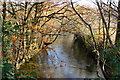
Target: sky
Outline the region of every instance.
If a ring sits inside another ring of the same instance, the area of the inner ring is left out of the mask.
[[[93,7],[95,7],[95,5],[96,4],[92,3],[96,0],[72,0],[73,2],[77,2],[77,4],[81,5],[85,5]],[[6,1],[55,1],[59,2],[62,1],[66,1],[64,0],[5,0]],[[117,2],[119,1],[117,0],[113,0]],[[108,0],[104,0],[102,1],[106,1]],[[3,0],[1,0],[1,1],[5,1]],[[93,1],[93,2],[92,2],[92,1]]]
[[[94,7],[94,4],[89,0],[72,0],[74,1],[78,1],[76,2],[80,5],[85,5],[89,6]]]
[[[76,2],[77,1],[77,4],[79,4],[79,5],[87,5],[87,6],[95,7],[95,4],[93,2],[95,2],[95,0],[72,0]],[[107,2],[108,0],[102,0],[102,1]],[[118,2],[118,0],[114,0],[115,2]],[[92,1],[94,1],[92,2]]]

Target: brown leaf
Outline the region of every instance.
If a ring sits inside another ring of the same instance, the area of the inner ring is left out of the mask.
[[[50,69],[49,65],[47,68],[48,69]]]
[[[63,67],[63,65],[60,65],[60,67]]]
[[[58,67],[55,67],[56,70]]]

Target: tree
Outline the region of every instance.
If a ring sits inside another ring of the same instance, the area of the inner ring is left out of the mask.
[[[120,41],[120,0],[118,0],[118,19],[117,28],[116,39],[116,43]]]

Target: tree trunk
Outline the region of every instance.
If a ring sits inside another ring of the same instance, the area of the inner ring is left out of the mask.
[[[6,14],[6,2],[3,2],[2,7],[3,5],[2,13],[3,19],[2,26],[6,25],[5,24]],[[4,29],[2,27],[2,57],[6,57],[4,49],[5,49],[4,38],[5,36],[3,32],[4,32]],[[2,72],[2,77],[5,78],[7,76],[5,72]],[[6,71],[3,69],[2,67],[2,71]]]
[[[120,39],[120,0],[118,2],[118,20],[117,27],[116,40],[116,44]]]
[[[3,19],[2,26],[6,25],[5,24],[6,14],[6,2],[3,2],[3,8],[2,12],[4,13],[2,13]],[[4,34],[2,34],[2,55],[5,56],[4,53],[5,53],[4,50]],[[4,29],[2,29],[2,32],[4,32]]]

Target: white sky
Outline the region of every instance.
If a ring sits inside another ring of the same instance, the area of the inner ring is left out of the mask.
[[[95,4],[93,2],[95,2],[95,0],[72,0],[76,2],[77,1],[77,2],[79,5],[87,5],[87,6],[95,7]],[[118,0],[113,0],[113,1],[118,2]],[[105,2],[109,0],[102,0],[102,1],[105,1]],[[94,1],[92,2],[92,1]]]
[[[91,2],[96,0],[73,0],[73,2],[77,2],[77,4],[81,5],[85,5],[93,7],[95,7],[95,5]],[[59,2],[64,1],[66,0],[0,0],[3,1],[18,1],[16,2],[23,1],[54,1]],[[118,0],[114,0],[112,1],[118,2]],[[101,0],[104,1],[108,1],[106,0]]]
[[[79,2],[76,2],[80,5],[85,5],[93,7],[95,5],[89,0],[77,0]],[[76,0],[72,0],[75,1],[76,1]]]

